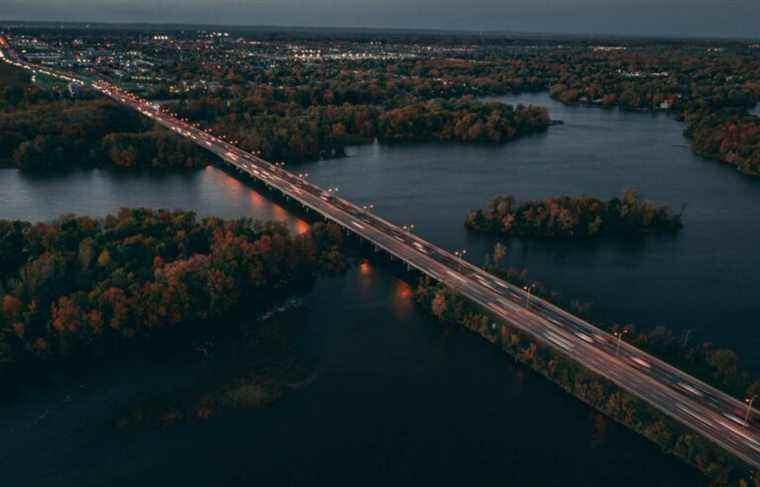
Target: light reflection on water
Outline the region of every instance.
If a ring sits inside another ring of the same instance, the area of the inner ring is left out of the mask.
[[[101,170],[74,171],[57,174],[31,175],[12,169],[0,169],[0,219],[15,219],[35,221],[48,221],[66,213],[100,216],[118,211],[120,207],[140,207],[191,210],[202,216],[217,216],[229,218],[250,217],[255,219],[281,221],[298,234],[308,231],[308,223],[291,214],[281,206],[271,201],[259,192],[219,168],[209,166],[202,170],[169,173],[159,172],[129,172]]]

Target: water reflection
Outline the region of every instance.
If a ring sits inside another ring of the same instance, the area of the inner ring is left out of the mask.
[[[372,268],[368,260],[365,259],[360,262],[359,266],[359,270],[362,277],[366,277],[371,276],[372,272]]]
[[[414,294],[410,284],[398,279],[394,281],[393,308],[394,316],[401,318],[408,318],[414,310]]]
[[[219,168],[209,166],[202,170],[172,172],[154,171],[79,170],[56,173],[26,174],[14,169],[0,169],[0,219],[17,219],[35,221],[47,221],[66,213],[100,216],[118,211],[121,207],[138,207],[192,210],[203,216],[211,215],[232,218],[243,217],[284,222],[293,232],[302,233],[308,231],[308,223],[288,213],[285,208],[272,202],[259,192]]]
[[[290,220],[290,216],[281,206],[274,204],[272,206],[272,211],[276,219],[279,220],[283,221]]]
[[[254,208],[258,208],[260,209],[264,207],[269,202],[264,199],[262,195],[255,191],[250,191],[250,200]]]
[[[362,299],[364,300],[369,299],[374,295],[377,284],[375,277],[376,277],[376,272],[369,260],[364,259],[360,262],[355,271],[357,274],[357,287]]]
[[[608,420],[605,416],[595,413],[593,415],[592,423],[591,444],[592,448],[598,448],[607,446],[608,434]]]
[[[295,232],[300,235],[300,234],[304,234],[310,231],[310,225],[304,220],[300,219],[296,219],[295,224]]]

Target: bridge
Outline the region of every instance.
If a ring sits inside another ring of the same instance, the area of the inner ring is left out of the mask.
[[[340,197],[332,190],[319,187],[303,178],[238,147],[135,96],[104,80],[84,78],[73,74],[31,64],[16,56],[4,37],[0,36],[0,59],[24,69],[90,87],[124,105],[132,108],[161,125],[217,155],[233,168],[252,177],[366,240],[428,276],[440,282],[476,303],[494,317],[508,323],[538,341],[572,359],[725,449],[752,466],[760,469],[760,427],[745,420],[758,412],[741,401],[628,344],[581,319],[475,266],[369,211]]]

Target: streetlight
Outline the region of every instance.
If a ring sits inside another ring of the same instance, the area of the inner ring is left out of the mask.
[[[745,417],[745,424],[749,424],[752,408],[754,401],[757,397],[757,395],[752,395],[752,396],[746,399],[745,400],[745,401],[748,405]]]
[[[460,250],[454,251],[454,256],[459,260],[458,265],[459,265],[459,269],[461,272],[463,266],[465,255],[467,254],[467,250],[466,249],[462,249]]]
[[[415,227],[415,225],[413,224],[408,224],[410,225],[406,225],[402,226],[402,229],[407,232],[410,233],[412,232]]]
[[[534,283],[529,285],[523,286],[523,288],[527,293],[526,302],[526,306],[529,306],[530,304],[531,299],[532,295],[532,291],[534,290],[537,285]]]
[[[370,204],[368,205],[364,205],[361,207],[363,210],[368,211],[374,209],[374,204]]]
[[[614,336],[617,337],[616,352],[616,356],[619,355],[619,351],[621,342],[623,335],[627,334],[629,330],[625,329],[622,331],[613,333]]]

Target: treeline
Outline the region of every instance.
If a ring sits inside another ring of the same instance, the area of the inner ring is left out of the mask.
[[[753,176],[760,176],[760,118],[741,111],[724,109],[719,111],[705,110],[691,112],[686,115],[686,126],[685,134],[692,139],[692,148],[699,155],[707,158],[714,159],[733,166],[742,173]]]
[[[79,161],[90,164],[96,156],[95,151],[97,143],[111,131],[135,131],[141,128],[139,119],[127,111],[106,100],[80,102],[66,101],[54,101],[35,104],[22,110],[0,113],[0,159],[10,162],[22,169],[59,168],[68,161]]]
[[[757,98],[760,79],[756,56],[734,49],[714,53],[707,49],[667,46],[651,46],[609,51],[577,50],[567,52],[561,57],[562,61],[550,88],[550,96],[564,103],[586,103],[632,110],[670,110],[681,113],[695,103],[706,102],[728,106],[719,99],[732,99],[731,105],[740,100],[742,105],[752,106]]]
[[[99,158],[103,157],[115,166],[126,168],[144,167],[157,168],[192,168],[205,166],[210,157],[202,151],[194,144],[163,129],[140,132],[128,132],[110,133],[101,139],[98,149]]]
[[[381,140],[404,141],[426,141],[431,140],[446,141],[502,143],[529,134],[546,130],[550,124],[549,112],[543,107],[517,105],[517,108],[500,103],[481,103],[469,97],[458,100],[432,100],[390,110],[382,114],[378,121],[378,135]]]
[[[236,62],[223,65],[208,62],[202,55],[194,60],[186,50],[180,59],[161,67],[164,78],[176,80],[172,85],[165,83],[156,87],[150,95],[159,98],[169,95],[171,87],[184,89],[178,96],[187,99],[198,99],[208,96],[207,81],[218,82],[215,97],[236,102],[255,97],[266,99],[272,104],[295,106],[303,109],[313,106],[344,105],[370,105],[395,108],[415,102],[438,98],[454,99],[468,95],[479,96],[541,91],[548,88],[547,79],[554,63],[536,59],[495,58],[475,61],[466,59],[444,58],[377,61],[339,61],[310,64],[284,63],[262,69],[260,61],[246,57]],[[169,58],[177,56],[177,49],[164,53]]]
[[[199,219],[191,212],[138,209],[123,209],[117,214],[100,219],[66,216],[45,225],[0,220],[0,373],[27,362],[69,358],[99,358],[131,341],[144,341],[159,333],[177,333],[186,325],[193,323],[209,327],[218,326],[217,318],[224,317],[245,304],[247,313],[255,313],[273,299],[310,283],[318,272],[342,270],[345,266],[340,229],[332,224],[315,224],[307,234],[292,236],[281,224],[211,218]]]
[[[598,48],[583,42],[569,42],[561,49],[551,46],[541,46],[528,50],[495,44],[482,46],[479,50],[412,60],[333,62],[309,64],[294,63],[263,70],[252,69],[245,59],[233,66],[213,66],[186,59],[171,65],[166,77],[192,84],[185,73],[199,72],[199,64],[203,64],[204,78],[210,74],[220,85],[218,92],[211,97],[232,105],[251,105],[252,98],[260,101],[255,104],[276,110],[304,111],[311,107],[347,104],[351,105],[374,106],[403,118],[414,116],[406,111],[434,99],[452,100],[466,96],[482,96],[548,90],[553,98],[568,104],[578,103],[642,111],[669,111],[683,118],[686,114],[700,130],[685,129],[693,134],[695,153],[734,165],[744,173],[754,175],[757,171],[753,141],[757,120],[745,119],[748,109],[760,100],[760,64],[755,53],[740,45],[707,46],[672,43],[623,43],[610,49]],[[179,95],[190,101],[210,97],[202,87]],[[456,140],[473,139],[462,129]],[[723,150],[704,150],[716,144],[724,146]],[[694,110],[695,106],[710,105],[710,110]],[[730,110],[738,110],[738,119]],[[404,134],[411,140],[415,134]],[[225,130],[221,123],[216,127]]]
[[[76,166],[112,165],[130,167],[198,167],[205,164],[204,152],[191,143],[145,121],[137,113],[108,100],[58,100],[37,103],[11,112],[0,112],[0,163],[24,170],[49,170],[66,169]]]
[[[419,101],[397,108],[385,110],[373,105],[316,105],[303,109],[256,96],[248,98],[238,106],[236,102],[224,103],[221,99],[207,98],[181,104],[178,108],[180,115],[202,123],[238,141],[245,150],[260,152],[265,159],[295,162],[340,156],[344,154],[346,145],[368,143],[376,139],[383,141],[446,141],[503,143],[528,134],[546,130],[551,122],[547,111],[543,107],[523,106],[514,107],[499,103],[481,103],[469,97],[453,100],[438,99],[427,101]]]
[[[547,378],[575,397],[642,435],[657,445],[662,451],[680,458],[695,467],[716,485],[728,485],[746,487],[753,485],[760,486],[760,478],[746,465],[711,442],[681,425],[639,399],[623,390],[603,377],[588,370],[569,358],[538,342],[519,330],[502,321],[496,321],[472,303],[448,288],[424,278],[418,284],[415,293],[417,301],[424,309],[443,322],[460,325],[478,334],[499,347],[516,361],[525,365]]]
[[[652,202],[641,199],[635,190],[625,190],[620,198],[615,198],[605,201],[586,196],[574,197],[565,196],[518,203],[513,196],[500,196],[491,201],[485,210],[480,209],[471,211],[466,218],[465,225],[468,229],[482,232],[495,233],[509,236],[551,238],[582,239],[600,236],[625,235],[636,235],[658,232],[675,232],[682,228],[681,215],[675,213],[667,206],[658,206]]]
[[[738,49],[695,49],[670,47],[666,48],[651,47],[609,52],[576,52],[568,55],[568,61],[552,84],[550,91],[552,97],[566,104],[583,103],[632,110],[652,111],[657,110],[671,111],[687,122],[684,134],[692,139],[692,148],[698,155],[732,165],[745,174],[756,176],[760,175],[760,156],[758,148],[760,119],[748,113],[760,100],[760,65],[755,54]]]
[[[259,153],[266,159],[293,163],[341,156],[345,154],[345,147],[351,144],[368,143],[376,137],[377,110],[373,107],[354,105],[311,107],[302,113],[272,114],[253,115],[248,113],[233,113],[214,119],[209,124],[217,132],[223,133],[234,140],[245,150]]]
[[[259,153],[267,159],[297,162],[343,156],[347,145],[368,143],[376,139],[388,141],[446,141],[502,143],[530,133],[546,130],[550,123],[548,112],[540,107],[513,107],[496,103],[480,103],[469,97],[454,100],[438,99],[422,102],[419,97],[432,97],[433,90],[395,97],[393,105],[373,105],[383,98],[385,91],[372,90],[373,96],[359,96],[355,88],[327,85],[296,87],[280,90],[264,84],[256,87],[249,92],[235,91],[235,98],[229,99],[229,94],[184,100],[176,109],[179,113],[237,141],[242,148]],[[18,81],[22,95],[12,109],[0,112],[0,163],[28,170],[59,169],[74,165],[167,168],[203,166],[208,158],[196,145],[140,118],[137,113],[106,100],[72,100],[51,95],[47,98],[30,96],[39,90],[22,77]]]
[[[701,342],[689,333],[677,334],[667,327],[639,328],[631,324],[611,324],[595,323],[601,328],[611,333],[624,332],[626,341],[715,387],[736,397],[755,394],[760,394],[760,381],[741,365],[742,361],[734,350],[718,346],[711,342]],[[512,268],[503,269],[500,264],[506,255],[506,248],[503,244],[497,243],[492,254],[487,255],[485,270],[519,287],[530,289],[532,295],[540,297],[557,305],[590,322],[594,322],[592,311],[593,304],[570,299],[555,290],[549,289],[544,283],[530,279],[527,270],[520,270]]]
[[[68,169],[74,166],[88,166],[109,165],[131,167],[173,168],[178,167],[201,167],[210,157],[195,145],[144,119],[136,112],[106,99],[75,99],[31,85],[26,72],[0,62],[0,80],[6,83],[0,90],[0,165],[16,167],[23,170],[49,170]]]
[[[29,106],[43,102],[49,102],[67,98],[67,95],[61,90],[43,89],[35,85],[31,84],[31,76],[27,71],[19,69],[4,62],[0,62],[0,112],[23,109]]]

